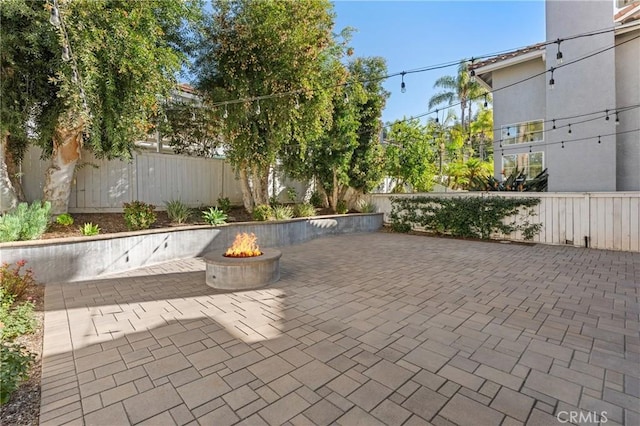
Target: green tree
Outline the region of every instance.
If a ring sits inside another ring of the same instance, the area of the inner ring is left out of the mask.
[[[403,192],[405,184],[410,184],[413,190],[417,192],[424,192],[432,189],[437,168],[436,163],[437,157],[435,144],[427,130],[426,126],[421,125],[418,119],[396,121],[391,124],[387,137],[388,142],[385,152],[385,168],[387,175],[395,180],[395,192]]]
[[[43,0],[10,0],[24,4],[33,11],[22,20],[3,22],[3,33],[12,33],[16,25],[32,25],[38,27],[37,36],[57,39],[58,45],[53,49],[43,43],[37,45],[38,51],[34,53],[51,70],[46,79],[36,70],[29,70],[29,63],[23,63],[21,71],[34,86],[34,93],[43,95],[34,101],[38,108],[31,110],[30,122],[35,124],[34,132],[46,155],[51,156],[51,165],[45,175],[44,199],[51,201],[53,214],[66,212],[73,174],[83,148],[93,151],[98,158],[130,158],[135,141],[143,138],[150,131],[162,105],[161,101],[175,85],[175,76],[187,59],[181,48],[189,33],[187,25],[197,21],[201,4],[197,1],[150,0],[125,2],[114,0],[94,1],[90,0],[62,1],[53,4]],[[59,15],[59,24],[48,24],[50,13]]]
[[[323,132],[323,126],[331,120],[331,91],[325,89],[326,67],[332,63],[326,59],[335,43],[332,32],[334,16],[331,3],[327,0],[308,0],[296,2],[269,0],[260,1],[244,0],[214,0],[212,17],[203,34],[196,60],[197,85],[209,103],[218,103],[217,109],[219,116],[225,116],[223,130],[227,157],[237,170],[241,181],[244,205],[247,210],[252,210],[254,205],[268,203],[268,182],[269,172],[285,143],[294,143],[304,148],[309,140],[315,139]],[[288,93],[283,96],[268,96],[275,93]],[[239,99],[251,99],[247,101],[235,102]],[[223,107],[218,104],[229,100]]]
[[[460,111],[460,122],[464,130],[468,129],[468,125],[472,114],[472,107],[473,101],[479,98],[487,92],[477,82],[471,81],[468,70],[469,62],[463,61],[459,65],[457,74],[453,76],[448,75],[438,78],[434,84],[434,88],[440,88],[444,90],[432,96],[429,101],[429,108],[431,109],[439,105],[446,104],[451,105],[459,101]]]
[[[24,200],[17,175],[19,163],[29,144],[29,126],[37,125],[39,137],[50,140],[51,132],[39,125],[43,102],[50,102],[56,98],[51,86],[47,82],[55,59],[54,52],[59,55],[58,41],[48,22],[49,17],[44,8],[44,2],[37,2],[22,0],[3,0],[0,4],[0,20],[2,31],[0,38],[0,214],[16,206],[18,199]]]

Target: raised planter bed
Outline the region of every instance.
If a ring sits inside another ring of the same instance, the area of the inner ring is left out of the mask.
[[[383,217],[382,213],[323,216],[295,219],[284,221],[235,223],[218,227],[195,226],[101,235],[93,237],[80,237],[6,243],[0,243],[0,260],[10,263],[24,259],[33,270],[37,279],[43,283],[79,281],[173,260],[201,256],[211,251],[225,249],[232,243],[237,233],[242,232],[255,233],[261,248],[278,247],[301,243],[328,235],[377,231],[382,225]]]

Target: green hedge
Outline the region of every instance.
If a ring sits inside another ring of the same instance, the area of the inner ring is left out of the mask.
[[[530,240],[541,231],[542,224],[531,224],[529,220],[534,216],[532,208],[540,203],[540,198],[518,198],[490,196],[486,197],[423,197],[392,197],[391,225],[393,229],[399,232],[407,232],[414,228],[419,227],[432,232],[460,237],[490,239],[491,235],[497,232],[505,234],[509,234],[515,231],[521,231],[526,240]],[[519,216],[518,222],[507,219],[515,215]]]

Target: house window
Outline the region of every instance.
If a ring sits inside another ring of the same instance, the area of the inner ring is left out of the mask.
[[[527,153],[508,155],[504,155],[502,158],[502,169],[505,177],[510,176],[513,172],[515,168],[525,173],[528,179],[534,178],[536,176],[544,170],[544,152],[533,152],[531,153]]]
[[[629,5],[635,1],[638,1],[636,0],[615,0],[615,4],[618,9],[620,9],[625,7]]]
[[[542,120],[525,122],[503,126],[501,126],[501,137],[503,145],[522,144],[526,143],[544,141],[544,121]]]

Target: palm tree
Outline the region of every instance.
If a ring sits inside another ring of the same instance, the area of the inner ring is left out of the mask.
[[[432,96],[429,101],[429,109],[442,104],[453,105],[456,101],[460,103],[461,117],[462,128],[466,128],[468,124],[465,120],[465,114],[469,119],[470,122],[472,101],[481,97],[487,92],[476,81],[471,81],[468,70],[469,62],[463,61],[459,64],[457,76],[452,76],[448,75],[440,77],[434,84],[433,88],[442,88],[444,90]]]

